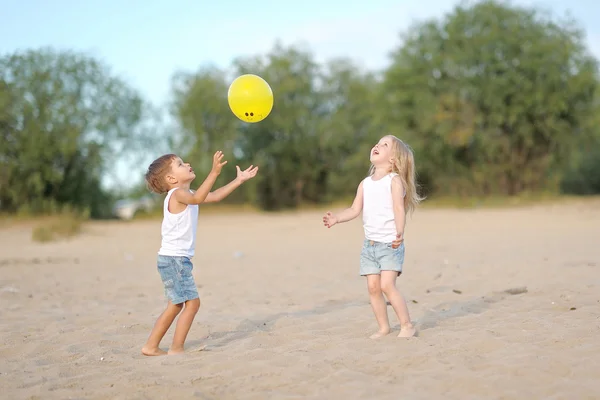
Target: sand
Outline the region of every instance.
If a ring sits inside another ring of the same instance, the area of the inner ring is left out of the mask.
[[[397,284],[408,300],[410,312],[419,330],[418,338],[397,339],[398,322],[388,306],[393,333],[377,341],[368,338],[377,328],[368,300],[365,280],[358,275],[358,258],[362,241],[360,220],[326,229],[321,225],[321,213],[201,215],[194,273],[203,303],[188,338],[186,355],[144,358],[139,352],[165,303],[155,260],[160,238],[160,221],[106,222],[89,224],[84,234],[71,240],[46,244],[32,243],[29,225],[0,228],[0,398],[5,399],[548,399],[600,399],[600,201],[492,210],[418,210],[406,230],[406,264]],[[161,346],[167,350],[174,331],[170,330]]]

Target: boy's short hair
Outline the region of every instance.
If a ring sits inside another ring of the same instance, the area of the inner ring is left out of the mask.
[[[153,192],[160,194],[168,192],[168,185],[165,179],[166,175],[171,171],[171,161],[177,157],[175,154],[165,154],[152,162],[149,167],[145,175],[145,179],[147,183],[148,188]]]

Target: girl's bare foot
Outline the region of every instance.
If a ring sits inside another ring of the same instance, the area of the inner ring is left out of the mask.
[[[416,334],[416,330],[412,324],[407,324],[402,326],[399,335],[398,333],[398,337],[403,338],[407,338],[412,337]]]
[[[166,351],[162,350],[159,348],[152,348],[144,346],[141,351],[143,355],[150,356],[157,356],[166,355],[167,353]]]
[[[382,337],[390,333],[390,329],[388,328],[389,329],[380,330],[370,336],[370,339],[377,339]]]

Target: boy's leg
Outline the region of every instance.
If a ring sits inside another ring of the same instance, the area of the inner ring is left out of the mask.
[[[367,281],[370,303],[379,327],[378,331],[370,336],[371,339],[376,339],[386,335],[390,332],[389,320],[388,319],[386,302],[383,296],[381,288],[381,279],[380,275],[375,274],[367,275]]]
[[[160,342],[175,319],[181,310],[182,308],[182,304],[173,305],[170,300],[166,309],[158,318],[145,345],[142,349],[142,354],[149,356],[154,356],[168,354],[159,348]]]
[[[169,355],[183,353],[185,340],[200,306],[200,298],[185,301],[185,306],[177,322],[172,345],[168,352]]]
[[[180,297],[185,300],[184,308],[178,319],[174,335],[172,344],[167,354],[178,354],[184,352],[184,344],[189,331],[200,306],[200,301],[199,296],[192,272],[193,265],[190,259],[186,257],[177,258],[179,272],[177,282],[177,292]]]

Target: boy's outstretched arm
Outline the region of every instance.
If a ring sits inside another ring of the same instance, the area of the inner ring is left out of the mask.
[[[206,197],[203,203],[211,203],[218,202],[222,200],[228,196],[237,188],[243,183],[248,180],[256,176],[258,170],[258,166],[255,167],[252,165],[243,171],[236,165],[237,173],[237,177],[225,186],[219,188],[214,191],[210,192]]]
[[[172,197],[177,201],[183,204],[199,204],[204,202],[217,178],[221,172],[222,167],[227,163],[227,161],[221,162],[223,155],[222,151],[217,151],[213,157],[213,166],[209,174],[194,194],[184,190],[175,190]]]

